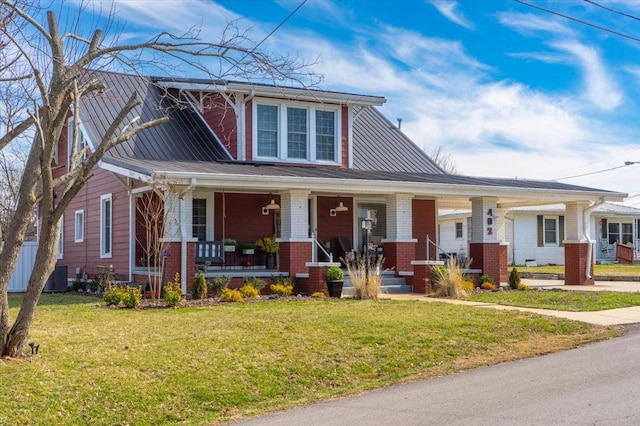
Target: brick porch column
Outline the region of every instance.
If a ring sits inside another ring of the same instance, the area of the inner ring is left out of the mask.
[[[309,271],[309,278],[305,287],[297,289],[310,295],[316,292],[322,292],[325,296],[329,296],[326,280],[326,274],[329,267],[334,266],[340,267],[340,263],[318,262],[319,263],[307,262],[306,265]]]
[[[486,274],[492,277],[496,283],[504,283],[508,282],[507,253],[508,244],[502,244],[497,242],[489,243],[472,243],[470,245],[470,259],[472,259],[471,269],[480,269],[482,274]]]
[[[594,285],[595,281],[593,277],[594,267],[593,257],[590,265],[589,272],[590,277],[587,277],[587,254],[589,250],[589,244],[582,242],[571,242],[565,241],[565,285]]]
[[[387,197],[387,237],[381,241],[384,248],[385,268],[394,268],[397,276],[401,273],[411,273],[413,269],[411,263],[415,258],[415,247],[417,240],[413,238],[413,224],[412,220],[413,208],[412,200],[414,195],[408,194],[392,194]]]
[[[594,285],[593,273],[595,258],[592,247],[590,264],[587,271],[589,248],[589,241],[588,236],[585,231],[589,229],[588,219],[590,214],[589,204],[585,202],[573,202],[569,203],[565,203],[565,216],[566,240],[564,241],[565,265],[565,285]]]
[[[498,238],[498,235],[504,235],[503,226],[503,217],[498,217],[500,213],[497,206],[497,199],[493,197],[477,197],[471,198],[472,206],[472,233],[473,239],[470,244],[470,250],[469,257],[471,261],[470,269],[481,269],[483,274],[486,274],[492,277],[496,283],[503,283],[508,281],[508,273],[507,264],[508,260],[507,243],[501,243]],[[505,211],[501,210],[503,216]]]
[[[413,269],[413,277],[410,277],[409,281],[413,287],[413,292],[421,294],[430,294],[433,290],[430,282],[431,270],[434,265],[444,265],[444,261],[416,260],[411,262]]]

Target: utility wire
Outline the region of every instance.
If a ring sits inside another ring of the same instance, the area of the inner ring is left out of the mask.
[[[266,36],[253,48],[251,52],[255,51],[259,46],[269,38],[280,28],[307,2],[307,0],[304,0],[286,17]]]
[[[602,170],[585,173],[576,175],[570,176],[554,179],[552,180],[558,181],[563,180],[580,177],[592,175],[610,171],[618,169],[629,166],[635,164],[637,164],[637,162],[624,162],[626,163],[622,165]]]
[[[618,31],[614,30],[595,24],[558,12],[521,0],[512,0],[514,1],[527,6],[558,16],[562,17],[569,20],[607,32],[616,35],[635,41],[640,42],[640,38],[625,34]]]
[[[640,21],[640,18],[630,14],[613,9],[603,5],[591,0],[582,0],[588,3],[601,8],[608,11],[636,20]]]

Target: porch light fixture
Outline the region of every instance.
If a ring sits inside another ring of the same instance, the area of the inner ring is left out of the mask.
[[[335,208],[333,209],[337,212],[345,212],[349,210],[347,206],[345,206],[341,200],[340,196],[337,196],[336,203],[337,204]]]
[[[275,199],[273,198],[272,193],[269,193],[269,196],[270,202],[264,207],[268,210],[278,210],[280,209],[280,205],[276,203]]]

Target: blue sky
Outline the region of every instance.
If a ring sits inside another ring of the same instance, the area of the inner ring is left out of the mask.
[[[402,130],[425,150],[441,146],[451,157],[462,175],[555,179],[609,169],[613,170],[561,181],[633,194],[640,194],[640,164],[623,167],[624,161],[640,161],[640,42],[616,35],[509,0],[470,0],[448,1],[405,0],[366,0],[340,1],[309,0],[262,44],[272,53],[293,55],[314,63],[313,70],[325,76],[319,88],[385,96],[388,102],[380,109],[393,122],[402,117]],[[217,39],[228,20],[240,19],[239,24],[255,42],[262,40],[294,10],[303,0],[137,1],[118,0],[116,5],[124,36],[133,39],[159,31],[181,32],[193,24],[202,25],[204,35]],[[600,5],[640,18],[640,1],[542,1],[530,0],[533,4],[640,39],[640,21],[603,9]]]

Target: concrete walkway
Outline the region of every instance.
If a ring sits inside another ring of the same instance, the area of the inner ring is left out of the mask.
[[[580,321],[592,324],[605,326],[640,323],[640,306],[592,312],[581,312],[559,311],[499,305],[490,303],[473,302],[449,299],[438,299],[419,294],[386,294],[380,296],[381,299],[402,300],[415,300],[427,302],[443,302],[464,305],[481,308],[489,308],[507,310],[516,310]],[[572,291],[607,291],[630,292],[640,292],[640,282],[618,281],[598,281],[592,286],[566,286],[562,280],[544,280],[522,279],[522,283],[534,288],[554,289],[554,288]]]

